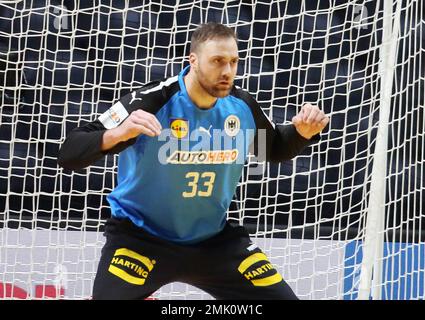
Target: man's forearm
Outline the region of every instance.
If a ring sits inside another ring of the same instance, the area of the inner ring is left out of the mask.
[[[104,155],[100,149],[100,145],[102,140],[102,135],[104,131],[100,130],[96,131],[89,131],[78,128],[71,132],[59,150],[58,159],[58,164],[63,168],[75,170],[87,167]]]
[[[133,143],[135,142],[131,140],[122,142],[123,138],[120,136],[120,132],[117,128],[105,130],[103,126],[99,121],[95,121],[84,126],[72,130],[61,147],[58,154],[58,164],[62,167],[73,170],[84,168],[90,165],[107,154],[118,153]]]
[[[119,127],[111,129],[105,131],[102,138],[101,149],[102,152],[106,151],[111,149],[121,142],[123,142],[124,141],[120,133],[119,128]]]
[[[279,162],[292,159],[296,156],[306,147],[311,144],[318,142],[320,139],[320,135],[317,134],[309,139],[302,137],[297,131],[293,125],[286,125],[282,126],[276,126],[276,134],[275,138],[273,142],[269,160],[273,162]]]

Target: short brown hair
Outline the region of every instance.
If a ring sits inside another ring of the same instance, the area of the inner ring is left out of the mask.
[[[213,22],[208,22],[210,23],[202,24],[192,33],[191,39],[190,52],[196,52],[202,43],[208,40],[220,38],[233,38],[237,43],[237,38],[235,32],[230,28],[222,24]]]

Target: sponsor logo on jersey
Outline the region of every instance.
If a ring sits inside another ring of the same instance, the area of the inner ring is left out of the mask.
[[[180,119],[170,119],[170,125],[171,133],[174,138],[181,139],[188,137],[189,131],[189,124],[188,120],[179,118]]]
[[[130,105],[135,101],[137,100],[142,101],[142,98],[140,97],[138,98],[136,97],[137,93],[136,91],[133,91],[131,94],[132,99],[131,100],[129,103]]]
[[[235,115],[229,115],[225,120],[224,125],[224,129],[227,135],[231,137],[233,137],[237,135],[240,129],[240,119]]]
[[[149,274],[152,270],[156,261],[152,260],[133,251],[126,248],[121,248],[116,250],[110,264],[108,271],[116,276],[129,283],[136,285],[143,285],[145,282]]]
[[[273,266],[268,260],[267,256],[263,252],[258,252],[249,256],[241,262],[237,270],[248,280],[255,286],[269,286],[278,283],[283,280],[281,276]]]
[[[211,136],[211,131],[212,125],[210,125],[207,130],[205,127],[201,126],[200,126],[198,130],[201,132],[202,132],[206,133],[210,138]]]
[[[232,163],[236,161],[238,157],[238,149],[234,149],[230,150],[224,150],[202,151],[181,151],[181,150],[173,152],[167,159],[167,163],[174,164],[225,164]]]

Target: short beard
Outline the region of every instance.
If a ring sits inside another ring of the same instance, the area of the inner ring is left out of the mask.
[[[199,85],[210,95],[217,98],[222,98],[228,96],[233,87],[232,83],[229,89],[220,89],[216,86],[211,86],[207,84],[202,80],[206,77],[204,77],[202,72],[199,69],[197,77]]]

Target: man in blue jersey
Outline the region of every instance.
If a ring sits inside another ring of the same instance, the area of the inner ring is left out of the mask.
[[[250,146],[254,145],[254,151],[260,159],[277,162],[293,158],[308,145],[319,140],[318,135],[329,122],[329,118],[316,106],[305,104],[289,125],[276,125],[268,120],[255,100],[249,93],[233,85],[239,59],[236,36],[233,30],[221,24],[210,23],[199,26],[192,35],[189,60],[190,65],[183,69],[178,76],[150,83],[122,98],[96,120],[71,132],[59,152],[58,163],[67,169],[79,169],[87,166],[107,154],[119,153],[117,186],[107,198],[111,208],[112,218],[107,221],[105,228],[106,241],[99,264],[93,290],[93,299],[144,299],[166,284],[177,281],[187,283],[202,289],[218,299],[297,299],[294,293],[262,251],[250,241],[249,235],[243,227],[230,225],[226,220],[226,214],[242,172]]]

